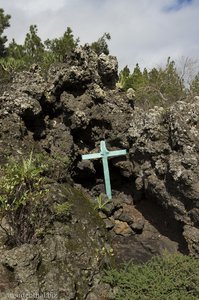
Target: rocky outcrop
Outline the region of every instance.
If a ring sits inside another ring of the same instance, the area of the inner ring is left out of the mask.
[[[184,235],[189,245],[197,244],[196,240],[198,224],[197,212],[199,191],[198,186],[199,167],[198,166],[198,122],[199,104],[197,100],[189,103],[179,101],[167,110],[157,107],[146,112],[137,109],[133,112],[132,117],[133,121],[131,122],[129,130],[130,154],[131,159],[134,163],[134,169],[136,189],[144,194],[146,198],[153,199],[164,209],[167,214],[171,216],[185,228]],[[191,246],[189,248],[192,254],[198,256],[198,251]]]
[[[198,242],[199,238],[199,194],[198,181],[199,175],[198,158],[199,136],[198,125],[199,103],[197,98],[190,102],[178,101],[169,108],[155,107],[147,111],[136,106],[136,93],[132,95],[117,88],[117,61],[115,57],[103,55],[98,56],[87,46],[76,49],[63,64],[52,65],[47,74],[43,76],[40,69],[35,64],[29,71],[18,74],[9,89],[0,98],[0,122],[1,126],[0,147],[0,164],[6,163],[10,156],[17,158],[27,156],[34,148],[34,153],[44,153],[52,159],[52,169],[46,174],[52,185],[58,189],[52,193],[55,202],[60,197],[73,202],[71,218],[54,220],[39,242],[9,249],[2,245],[1,252],[1,268],[4,278],[0,287],[2,292],[6,290],[15,292],[33,290],[41,294],[50,289],[59,295],[59,299],[103,299],[99,295],[110,291],[99,281],[100,268],[110,260],[106,253],[114,254],[118,262],[131,259],[138,261],[145,261],[153,255],[161,253],[165,248],[172,252],[177,250],[199,256]],[[97,209],[97,196],[104,192],[102,168],[100,160],[82,161],[81,154],[99,151],[99,142],[105,139],[109,150],[127,149],[129,155],[110,159],[109,163],[114,201],[105,205],[104,209]],[[85,196],[85,192],[92,197],[89,201],[94,202],[95,209],[91,206]],[[109,231],[109,246],[103,230]],[[68,192],[62,192],[67,185]],[[2,244],[4,239],[2,231]]]
[[[26,243],[20,246],[11,248],[1,246],[0,251],[1,272],[0,279],[1,283],[0,288],[1,300],[10,298],[15,299],[22,298],[22,295],[28,295],[32,299],[37,299],[39,295],[45,299],[45,295],[50,294],[53,299],[81,299],[88,294],[96,274],[99,274],[101,266],[109,262],[109,248],[105,231],[102,222],[92,207],[88,199],[79,191],[67,184],[61,185],[51,183],[49,189],[50,199],[46,198],[45,205],[49,205],[48,218],[48,226],[44,227],[44,222],[36,233],[37,237],[36,242]],[[61,205],[67,203],[70,209],[57,213],[55,209],[57,205]],[[45,215],[38,215],[39,218],[46,219]]]

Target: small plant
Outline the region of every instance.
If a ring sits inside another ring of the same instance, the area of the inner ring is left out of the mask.
[[[11,232],[9,233],[0,225],[15,242],[19,244],[24,242],[28,242],[34,234],[34,230],[37,222],[36,220],[38,216],[38,208],[41,212],[41,206],[39,209],[41,198],[45,195],[47,190],[43,189],[44,179],[42,176],[43,166],[36,163],[36,161],[33,157],[33,152],[31,152],[29,157],[20,161],[11,160],[4,166],[0,170],[1,174],[0,181],[0,216],[1,220],[5,217],[11,228]]]
[[[179,253],[173,254],[164,253],[163,257],[157,256],[153,257],[150,261],[145,264],[130,264],[119,270],[113,269],[106,272],[104,279],[105,282],[116,288],[117,292],[115,298],[117,300],[170,300],[199,300],[199,260],[189,256],[185,256]]]
[[[68,203],[69,202],[65,202],[63,203],[54,205],[54,208],[55,218],[60,221],[65,221],[69,219],[71,215],[71,210],[72,204]]]
[[[56,206],[54,208],[55,213],[59,215],[60,214],[64,214],[69,212],[71,207],[71,204],[67,202],[65,202],[61,204],[56,204]]]
[[[32,151],[28,159],[23,159],[22,162],[15,162],[12,160],[4,166],[1,170],[2,174],[0,181],[0,209],[5,211],[10,210],[14,210],[18,208],[20,204],[24,204],[28,200],[30,196],[33,192],[38,191],[39,193],[39,187],[41,184],[42,179],[40,175],[43,171],[42,167],[38,166],[34,163],[33,156]]]
[[[106,206],[110,203],[112,202],[108,199],[107,201],[104,195],[102,194],[100,194],[97,198],[96,196],[96,201],[97,203],[94,208],[96,210],[103,210],[108,211],[108,208]]]

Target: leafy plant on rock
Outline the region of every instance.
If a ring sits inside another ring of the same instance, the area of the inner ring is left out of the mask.
[[[39,223],[43,220],[39,220],[38,211],[41,215],[42,210],[46,208],[40,204],[42,199],[45,195],[47,190],[43,189],[44,180],[42,176],[44,165],[37,164],[32,152],[31,152],[30,156],[26,159],[19,161],[10,160],[7,164],[0,169],[1,174],[0,181],[0,216],[1,226],[8,235],[8,243],[17,244],[28,242],[33,238],[36,227],[42,227]],[[5,219],[8,226],[4,227]]]
[[[72,204],[68,202],[64,202],[62,203],[58,203],[55,205],[54,206],[55,219],[59,221],[65,221],[69,220],[71,216],[71,212]]]
[[[96,210],[108,211],[107,205],[112,202],[108,199],[108,201],[103,194],[101,194],[97,197],[96,198],[96,202],[97,202],[94,208]]]

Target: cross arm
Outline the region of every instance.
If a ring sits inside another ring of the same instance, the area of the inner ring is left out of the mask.
[[[82,155],[82,160],[93,159],[97,159],[102,157],[101,153],[94,153],[92,154],[88,154]]]
[[[107,155],[109,157],[118,156],[122,155],[126,155],[127,153],[127,151],[125,150],[118,150],[114,151],[109,151]]]

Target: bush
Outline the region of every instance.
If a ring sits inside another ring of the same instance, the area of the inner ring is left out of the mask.
[[[41,214],[41,200],[46,193],[47,190],[43,189],[44,179],[41,175],[45,166],[37,164],[36,159],[33,159],[33,155],[31,152],[29,158],[18,161],[14,161],[12,160],[0,169],[1,174],[0,181],[0,225],[8,235],[8,243],[19,244],[31,241],[37,227],[41,227],[40,221],[43,222],[38,217],[38,210]],[[9,225],[9,230],[2,225],[3,218]]]
[[[126,266],[121,270],[114,269],[106,271],[104,278],[105,282],[116,288],[117,291],[115,299],[118,300],[122,299],[123,300],[149,300],[195,300],[199,299],[199,260],[192,257],[182,255],[178,253],[172,254],[165,253],[162,257],[156,256],[147,263],[142,265],[140,264],[131,264]]]

